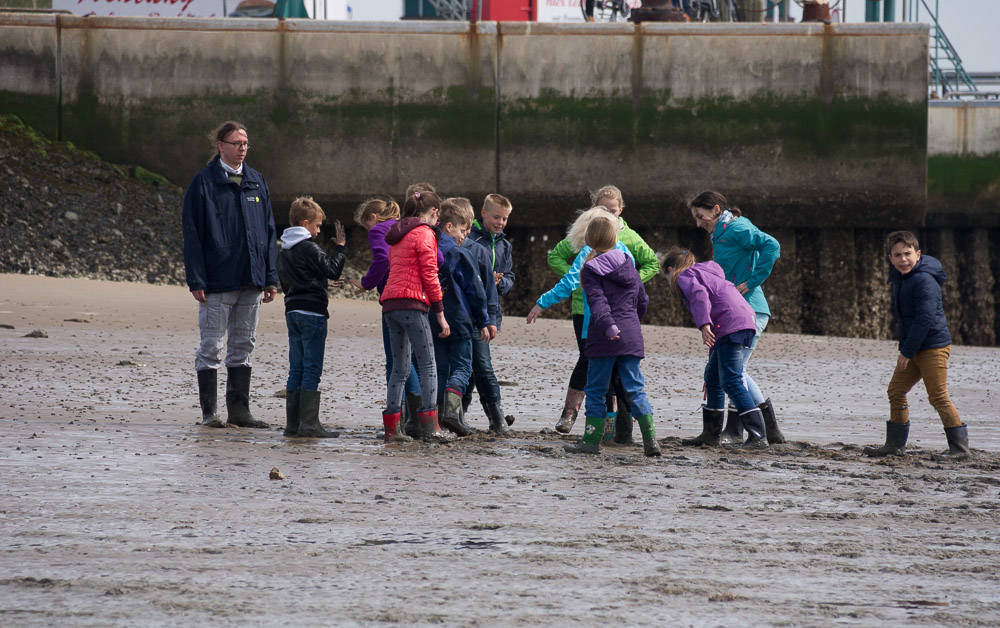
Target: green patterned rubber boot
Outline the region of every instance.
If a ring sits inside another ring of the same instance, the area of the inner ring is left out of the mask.
[[[656,439],[653,418],[652,414],[647,414],[636,418],[642,435],[644,450],[644,455],[648,457],[661,456],[661,450],[659,444]]]
[[[595,454],[600,452],[600,446],[604,432],[605,418],[587,417],[584,434],[580,443],[564,446],[564,450],[568,453],[584,453]]]
[[[612,412],[608,412],[605,420],[602,441],[604,443],[612,442],[614,437],[614,430],[618,416],[618,412],[614,411]]]

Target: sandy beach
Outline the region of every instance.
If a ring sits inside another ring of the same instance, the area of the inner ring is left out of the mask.
[[[198,306],[184,287],[0,274],[0,534],[5,538],[0,563],[0,624],[13,626],[310,625],[560,625],[809,626],[1000,625],[1000,425],[1000,348],[953,346],[949,392],[968,428],[975,459],[958,465],[933,462],[929,454],[947,448],[939,420],[920,385],[911,394],[910,454],[903,459],[873,460],[861,456],[861,446],[883,442],[887,409],[885,390],[896,356],[895,342],[766,333],[751,363],[756,379],[773,401],[788,443],[757,454],[680,447],[679,439],[700,432],[701,376],[706,353],[694,328],[644,327],[647,354],[643,368],[664,457],[646,460],[640,444],[607,446],[599,456],[567,456],[561,446],[579,437],[582,420],[568,437],[552,432],[576,353],[570,321],[544,319],[531,326],[510,315],[492,349],[507,413],[516,417],[512,439],[486,435],[486,417],[475,401],[468,420],[480,433],[447,446],[418,443],[386,447],[376,436],[385,394],[379,307],[371,301],[333,300],[322,391],[324,423],[343,432],[339,439],[312,441],[282,437],[287,345],[282,303],[263,305],[254,360],[253,412],[274,426],[271,430],[200,428],[194,365]],[[286,479],[268,479],[275,466]]]

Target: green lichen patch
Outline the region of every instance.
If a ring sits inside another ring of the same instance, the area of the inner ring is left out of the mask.
[[[984,194],[1000,192],[1000,153],[987,156],[965,156],[943,155],[928,157],[928,193],[930,197],[975,199]]]

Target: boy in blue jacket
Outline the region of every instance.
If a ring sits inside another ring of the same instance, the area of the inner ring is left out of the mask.
[[[967,427],[961,420],[947,393],[947,364],[950,353],[951,340],[943,310],[941,286],[947,278],[939,261],[931,256],[922,256],[917,239],[912,232],[898,231],[887,236],[886,248],[891,266],[889,280],[892,290],[892,306],[896,318],[900,352],[888,389],[890,413],[885,444],[880,447],[866,447],[863,453],[873,457],[904,454],[909,428],[909,412],[906,395],[920,379],[924,380],[929,400],[941,418],[949,448],[949,452],[933,455],[936,460],[963,460],[969,458]]]
[[[432,316],[431,325],[438,376],[439,424],[460,436],[471,435],[471,428],[464,422],[462,400],[472,375],[473,343],[475,336],[484,341],[490,337],[488,326],[491,322],[488,312],[485,288],[480,277],[477,256],[473,250],[461,247],[474,216],[460,204],[443,202],[440,209],[439,222],[440,233],[438,247],[445,260],[439,271],[443,296],[444,315],[452,332],[445,338],[440,338],[437,320]]]
[[[498,435],[510,435],[509,425],[513,423],[514,417],[505,415],[502,407],[499,383],[492,365],[490,342],[497,337],[500,306],[491,256],[485,247],[468,237],[471,227],[471,220],[465,238],[459,246],[472,252],[478,263],[479,275],[485,290],[489,322],[487,326],[488,336],[485,340],[477,337],[473,339],[472,369],[473,373],[463,398],[463,417],[470,405],[473,387],[477,390],[485,413],[489,422],[489,431]],[[469,217],[474,216],[471,204],[467,198],[449,198],[442,202],[443,207],[455,204],[459,206],[463,214]]]

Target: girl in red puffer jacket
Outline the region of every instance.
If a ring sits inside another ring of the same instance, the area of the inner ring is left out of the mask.
[[[387,402],[383,417],[386,442],[405,442],[411,439],[403,433],[400,418],[404,384],[411,367],[411,350],[415,358],[422,396],[422,404],[418,414],[421,430],[425,440],[443,442],[452,436],[441,431],[437,419],[436,399],[437,381],[434,349],[427,312],[433,310],[442,329],[439,337],[444,338],[451,333],[443,312],[442,292],[438,277],[438,257],[436,236],[432,226],[437,223],[440,200],[433,192],[415,192],[404,204],[402,219],[390,228],[385,237],[389,250],[389,275],[380,300],[383,310],[383,319],[388,330],[393,365],[387,388]]]

